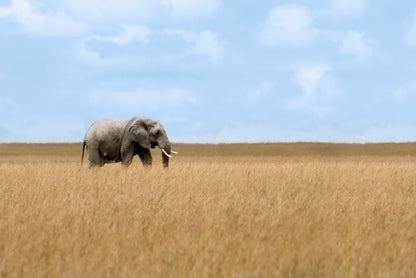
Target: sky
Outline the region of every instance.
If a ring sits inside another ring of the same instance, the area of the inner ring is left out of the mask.
[[[124,119],[137,115],[159,119],[163,123],[171,141],[189,143],[270,142],[313,141],[330,142],[391,142],[416,141],[416,0],[323,0],[319,1],[177,0],[0,0],[0,142],[81,142],[88,127],[96,120],[102,118]]]

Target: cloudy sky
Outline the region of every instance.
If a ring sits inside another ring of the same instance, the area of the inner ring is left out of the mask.
[[[172,142],[260,142],[283,141],[369,142],[416,141],[416,0],[332,0],[310,1],[187,0],[0,0],[0,142],[81,142],[88,125],[100,118],[126,119],[134,114],[161,119]]]

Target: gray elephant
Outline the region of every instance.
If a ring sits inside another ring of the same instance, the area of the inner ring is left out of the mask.
[[[169,159],[171,156],[171,146],[164,128],[160,121],[154,119],[137,116],[132,118],[120,121],[109,119],[102,119],[95,122],[90,126],[85,135],[83,142],[81,166],[83,162],[85,145],[87,147],[89,166],[102,166],[106,163],[117,162],[121,162],[125,167],[131,164],[134,155],[138,154],[144,166],[152,166],[152,157],[149,149],[158,146],[162,151],[162,161],[164,167],[168,167]]]

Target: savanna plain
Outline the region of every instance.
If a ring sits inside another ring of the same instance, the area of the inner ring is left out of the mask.
[[[118,164],[108,164],[103,167],[89,169],[84,161],[84,167],[80,167],[82,143],[72,144],[0,144],[0,277],[416,277],[416,144],[339,144],[305,143],[225,144],[214,145],[194,144],[172,144],[172,148],[180,153],[171,159],[169,170],[162,167],[160,149],[153,150],[153,166],[145,169],[137,156],[128,169]]]

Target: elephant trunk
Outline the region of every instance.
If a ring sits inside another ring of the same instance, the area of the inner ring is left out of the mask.
[[[171,151],[171,148],[170,143],[168,143],[164,146],[161,146],[162,152],[162,159],[163,165],[166,169],[168,167],[169,163],[169,159]]]

